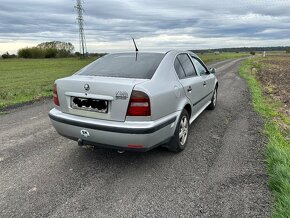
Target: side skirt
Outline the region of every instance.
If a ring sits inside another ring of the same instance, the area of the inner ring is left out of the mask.
[[[210,101],[204,105],[190,120],[189,122],[191,125],[193,121],[208,107],[209,104],[210,106],[211,101]]]

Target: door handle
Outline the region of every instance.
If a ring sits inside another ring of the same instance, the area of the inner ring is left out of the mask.
[[[203,84],[204,88],[207,84],[206,81],[204,81]]]
[[[192,90],[191,86],[189,86],[187,91],[189,92],[193,91]]]

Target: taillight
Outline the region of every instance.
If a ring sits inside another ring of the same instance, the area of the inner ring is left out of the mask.
[[[57,90],[57,86],[58,85],[54,84],[53,95],[53,100],[55,105],[60,106],[58,96]]]
[[[129,143],[128,148],[133,148],[137,149],[144,148],[144,146],[143,145],[135,144],[130,144]]]
[[[130,99],[127,112],[127,116],[150,116],[151,114],[150,104],[150,100],[147,94],[143,92],[133,90]]]

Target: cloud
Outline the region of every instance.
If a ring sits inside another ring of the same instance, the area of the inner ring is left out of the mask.
[[[250,46],[289,45],[290,25],[290,1],[284,0],[243,0],[225,0],[221,2],[212,0],[205,1],[183,0],[169,0],[165,1],[159,0],[111,0],[101,1],[85,0],[84,6],[85,10],[85,32],[89,51],[107,52],[121,50],[126,50],[132,47],[131,36],[135,37],[144,50],[169,49],[188,49],[245,46],[246,41]],[[24,1],[16,0],[11,0],[0,7],[0,53],[7,50],[16,52],[20,45],[25,44],[29,45],[52,40],[71,41],[78,50],[78,29],[76,21],[76,13],[74,9],[75,1],[71,0],[52,0],[48,1],[28,0]]]

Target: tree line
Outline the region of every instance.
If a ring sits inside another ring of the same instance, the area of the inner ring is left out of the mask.
[[[35,47],[28,48],[23,48],[18,50],[18,57],[23,58],[61,58],[68,57],[72,56],[73,50],[74,52],[74,46],[69,42],[53,41],[51,42],[44,42],[40,44],[39,44]]]
[[[77,53],[79,52],[73,53],[74,49],[74,47],[70,42],[52,41],[50,42],[45,42],[41,43],[34,47],[30,47],[22,48],[18,50],[17,55],[13,54],[9,54],[8,52],[4,53],[1,57],[4,59],[13,58],[18,58],[16,57],[23,58],[62,58],[75,56],[79,56],[81,55]]]
[[[283,51],[289,53],[290,53],[290,47],[288,46],[277,46],[273,47],[246,47],[228,48],[210,49],[195,49],[191,50],[192,52],[199,53],[205,53],[222,52],[237,52],[235,53],[242,52],[255,52],[272,51]]]
[[[54,41],[50,42],[45,42],[41,43],[34,47],[30,47],[23,48],[18,50],[18,55],[13,54],[9,54],[8,51],[0,56],[4,59],[11,58],[18,58],[16,57],[23,58],[60,58],[71,57],[75,56],[79,57],[82,55],[78,52],[73,53],[75,47],[69,42]],[[286,51],[286,53],[290,53],[290,47],[282,46],[276,47],[249,47],[231,48],[209,49],[190,50],[196,53],[204,53],[225,52],[252,52],[252,53],[260,51]],[[93,53],[89,56],[94,56],[98,57],[104,55],[104,54]]]

